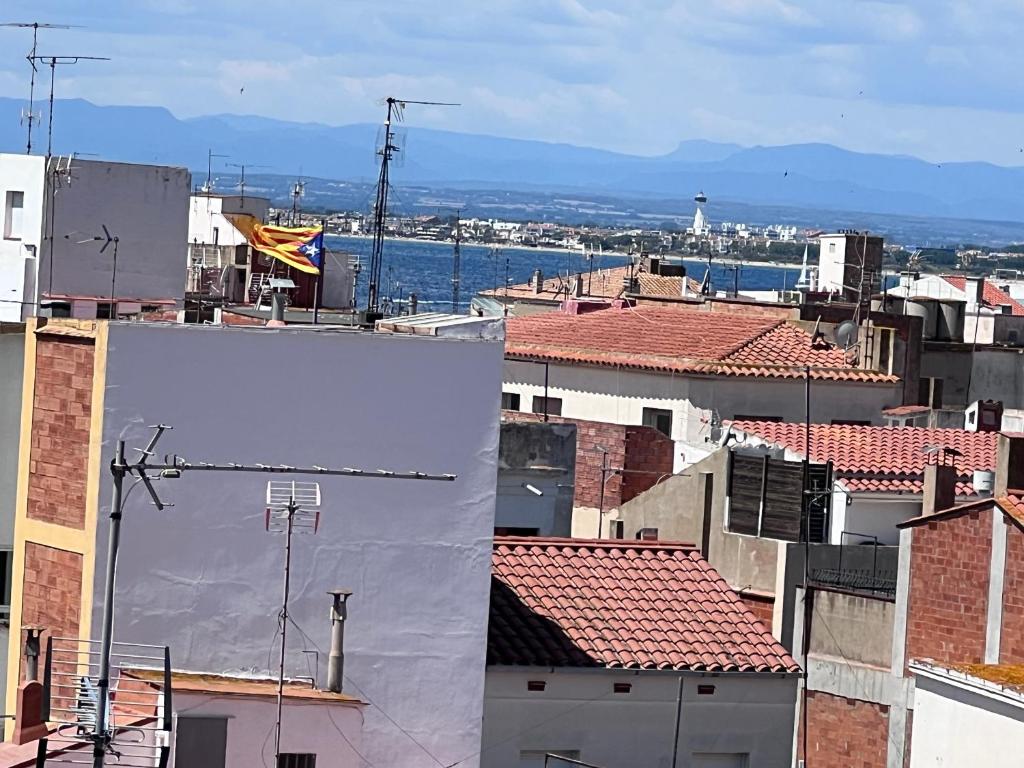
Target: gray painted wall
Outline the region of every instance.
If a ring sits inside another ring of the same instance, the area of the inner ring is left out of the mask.
[[[113,271],[113,245],[100,254],[101,244],[88,239],[102,233],[102,225],[119,238],[115,295],[126,298],[182,300],[186,282],[186,259],[191,175],[183,168],[115,163],[76,159],[73,166],[71,184],[64,183],[58,188],[49,211],[54,229],[52,291],[49,241],[40,248],[39,286],[40,292],[61,295],[106,297],[110,294]]]
[[[812,654],[831,657],[888,669],[891,664],[892,636],[895,607],[893,601],[821,590],[814,590],[814,619],[812,623],[809,649]]]
[[[434,767],[437,763],[381,713],[385,712],[446,765],[476,753],[480,745],[492,531],[494,520],[502,343],[335,331],[253,329],[118,323],[110,325],[103,446],[106,458],[120,434],[133,446],[145,445],[148,424],[162,422],[175,426],[158,448],[196,460],[278,463],[458,473],[454,483],[320,477],[324,506],[318,535],[295,537],[291,614],[310,639],[289,633],[288,671],[308,675],[313,661],[300,651],[316,643],[323,680],[329,644],[328,589],[341,586],[352,589],[346,633],[346,691],[368,700],[363,745],[367,759],[380,766]],[[174,667],[205,671],[265,670],[276,665],[275,637],[282,579],[283,538],[263,531],[265,475],[197,473],[158,483],[165,499],[177,506],[157,513],[138,490],[127,501],[118,576],[115,633],[116,640],[170,644]],[[110,482],[102,473],[97,557],[105,555]],[[93,627],[98,627],[102,568],[98,568]]]
[[[13,544],[13,530],[16,499],[24,361],[24,325],[0,327],[0,547],[10,548]]]
[[[671,768],[679,677],[673,672],[632,672],[621,670],[574,670],[570,668],[527,670],[520,668],[488,667],[481,765],[485,768],[518,768],[521,750],[579,750],[581,760],[608,768]],[[687,674],[684,679],[679,739],[678,766],[690,766],[695,754],[749,754],[748,766],[790,766],[797,685],[796,677]],[[545,692],[527,692],[527,680],[546,680]],[[615,681],[632,683],[629,694],[612,693]],[[697,684],[715,685],[714,695],[698,695]]]
[[[495,527],[537,528],[540,536],[570,537],[571,532],[576,451],[576,424],[504,422],[500,426],[498,485]],[[542,495],[538,495],[525,486],[539,490]]]

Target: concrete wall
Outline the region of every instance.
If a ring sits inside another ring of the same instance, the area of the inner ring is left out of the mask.
[[[190,175],[187,169],[105,162],[76,159],[73,163],[70,182],[64,178],[59,183],[52,208],[48,206],[54,232],[51,275],[51,250],[49,240],[41,250],[39,287],[41,294],[102,297],[111,295],[113,270],[113,244],[101,254],[102,243],[91,241],[92,236],[102,235],[102,225],[119,238],[115,295],[128,299],[182,299],[186,282],[185,257],[188,234]]]
[[[671,672],[637,674],[622,670],[529,669],[488,667],[481,764],[485,768],[518,768],[520,753],[526,750],[579,750],[581,760],[608,768],[668,768],[672,765],[679,676]],[[791,676],[689,675],[684,676],[677,765],[694,765],[694,755],[749,755],[748,766],[790,766],[797,680]],[[528,680],[544,680],[547,684],[545,692],[527,692]],[[632,685],[630,693],[612,693],[614,682],[626,682]],[[714,695],[698,695],[697,685],[714,685]]]
[[[1021,746],[1024,742],[1024,703],[1011,701],[994,693],[987,694],[918,673],[917,677],[910,758],[910,768],[952,768],[962,766],[984,766],[988,768],[1016,768],[1021,765]]]
[[[548,369],[548,396],[562,399],[562,416],[623,424],[642,424],[643,408],[667,409],[673,412],[672,437],[677,443],[674,471],[678,471],[707,454],[717,438],[712,425],[738,416],[781,417],[783,421],[802,421],[804,417],[804,381],[747,377],[701,377],[632,371],[609,368],[549,364]],[[881,409],[902,402],[902,393],[898,385],[877,385],[822,381],[812,383],[812,422],[828,423],[834,419],[856,419],[882,425]],[[520,361],[505,361],[504,391],[521,394],[523,410],[530,410],[533,397],[543,396],[545,365]]]
[[[115,323],[110,325],[102,456],[108,457],[119,435],[131,446],[143,446],[154,421],[174,425],[158,449],[193,459],[452,472],[459,478],[452,483],[320,477],[324,503],[318,535],[295,538],[290,612],[309,639],[290,632],[288,672],[306,674],[309,662],[302,647],[318,647],[323,671],[329,642],[327,589],[342,586],[353,590],[346,632],[346,691],[367,700],[364,753],[375,765],[436,766],[436,762],[383,715],[384,711],[446,765],[479,751],[496,480],[502,343],[306,329],[277,330]],[[117,640],[169,643],[176,668],[218,672],[272,666],[283,559],[283,538],[263,531],[265,475],[193,473],[158,485],[172,509],[156,513],[139,490],[128,500],[118,564]],[[101,479],[97,559],[105,557],[110,481],[105,471]],[[93,628],[99,627],[101,567],[94,583]]]
[[[191,195],[189,202],[189,213],[187,243],[192,244],[230,246],[244,245],[248,242],[245,237],[224,215],[224,211],[229,209],[233,212],[245,211],[261,221],[265,219],[269,202],[263,198],[246,198],[246,205],[244,209],[241,204],[241,198],[224,198],[208,195]]]
[[[0,326],[0,548],[10,548],[13,543],[13,530],[16,498],[24,365],[25,345],[24,326]]]
[[[364,763],[357,753],[361,748],[362,714],[359,706],[314,700],[285,699],[282,711],[281,751],[287,753],[312,753],[317,755],[317,765],[344,768],[356,768]],[[276,702],[273,696],[259,698],[255,697],[227,696],[176,691],[173,696],[176,726],[178,717],[227,717],[227,743],[225,768],[253,768],[274,763],[274,731],[276,720]],[[171,765],[175,768],[191,768],[176,762],[172,747]]]
[[[926,346],[921,356],[921,376],[943,379],[943,405],[963,407],[979,399],[990,399],[1002,401],[1005,408],[1014,409],[1024,407],[1024,349],[992,347],[979,349],[972,354],[970,345],[946,345],[931,343]]]
[[[571,424],[504,422],[500,428],[498,486],[495,521],[495,527],[537,528],[539,535],[566,537],[571,536],[576,449],[576,426]],[[527,485],[541,491],[542,495],[536,495]]]
[[[45,160],[38,156],[0,154],[0,321],[19,322],[34,312],[37,257],[43,241],[43,216],[44,206]],[[5,238],[7,193],[13,191],[24,192],[24,201],[21,238],[17,239]]]
[[[896,608],[892,601],[824,590],[816,590],[814,596],[814,620],[811,625],[809,652],[813,655],[829,657],[888,669],[891,665],[893,622]]]

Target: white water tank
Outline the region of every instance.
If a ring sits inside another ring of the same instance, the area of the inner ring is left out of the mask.
[[[973,473],[972,484],[977,494],[984,496],[992,494],[995,480],[995,473],[991,470],[975,470]]]

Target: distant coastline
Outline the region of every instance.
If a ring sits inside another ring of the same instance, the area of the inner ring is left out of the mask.
[[[582,257],[582,252],[577,249],[567,248],[530,246],[514,244],[491,244],[468,242],[463,246],[476,248],[551,253],[570,253]],[[800,270],[802,265],[798,263],[766,260],[739,259],[717,256],[711,258],[714,264],[734,266],[761,267]],[[390,236],[385,238],[385,242],[409,242],[452,247],[452,242],[427,238]],[[345,238],[356,240],[372,240],[372,235],[341,234],[328,232],[327,237]],[[682,255],[682,261],[703,265],[707,265],[707,258]],[[606,250],[598,255],[625,259],[629,257],[628,253]],[[678,253],[664,254],[679,258]]]

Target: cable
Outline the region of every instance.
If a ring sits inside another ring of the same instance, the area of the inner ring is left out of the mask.
[[[376,768],[376,766],[356,748],[335,721],[330,707],[325,707],[324,709],[333,727],[346,743],[349,747],[364,763],[372,768]]]

